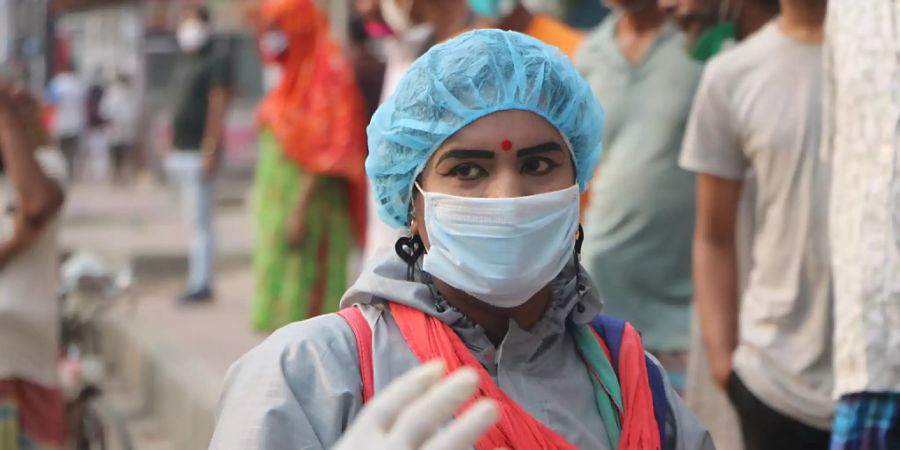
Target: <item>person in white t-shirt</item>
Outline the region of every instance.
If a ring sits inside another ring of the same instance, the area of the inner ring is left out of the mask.
[[[56,108],[51,131],[67,161],[67,171],[73,177],[76,173],[82,137],[87,127],[87,86],[75,71],[72,64],[68,63],[63,69],[52,78],[48,86],[45,101]]]
[[[827,225],[829,169],[819,156],[822,108],[822,39],[826,0],[781,0],[782,15],[745,41],[713,59],[707,67],[696,96],[681,155],[680,166],[697,173],[697,215],[694,248],[695,302],[714,380],[727,392],[739,415],[746,449],[826,449],[835,405],[832,399],[832,296]],[[735,226],[746,170],[752,169],[756,180],[751,259],[747,284],[739,293]]]
[[[45,449],[62,449],[65,443],[65,403],[57,384],[58,335],[60,326],[57,286],[59,253],[57,241],[58,229],[58,215],[63,203],[62,181],[66,174],[65,162],[59,152],[45,145],[46,137],[41,124],[39,106],[33,97],[10,85],[0,82],[0,160],[3,164],[0,180],[0,290],[0,443],[14,442],[12,449],[40,448]]]

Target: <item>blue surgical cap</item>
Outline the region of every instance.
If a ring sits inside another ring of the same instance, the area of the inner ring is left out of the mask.
[[[396,228],[408,226],[408,213],[413,183],[438,147],[456,132],[476,120],[498,111],[523,110],[537,114],[555,126],[570,146],[575,164],[577,181],[583,193],[591,178],[600,153],[604,115],[587,82],[578,74],[570,60],[558,49],[523,34],[492,29],[469,32],[432,48],[412,64],[389,99],[379,107],[367,129],[369,152],[366,169],[374,190],[379,216],[389,225]]]

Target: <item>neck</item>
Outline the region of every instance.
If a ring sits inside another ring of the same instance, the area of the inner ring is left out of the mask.
[[[524,32],[530,25],[534,17],[521,3],[518,3],[512,13],[500,21],[498,28],[511,31]]]
[[[827,0],[781,0],[781,15],[779,19],[779,24],[782,30],[789,36],[801,42],[814,43],[821,43],[823,40],[823,28],[827,4]]]
[[[736,21],[736,39],[742,40],[755,32],[762,27],[778,14],[777,9],[771,9],[763,6],[759,6],[754,2],[747,2],[745,1]]]
[[[631,31],[636,34],[651,34],[656,32],[662,25],[665,21],[665,14],[658,8],[657,4],[654,0],[652,3],[635,11],[626,12],[621,18],[619,24],[620,29],[625,29]]]
[[[546,288],[536,294],[529,300],[520,306],[512,308],[498,308],[480,301],[465,293],[448,285],[440,280],[433,279],[435,286],[448,303],[458,310],[470,320],[486,330],[488,337],[495,346],[499,346],[505,337],[508,330],[510,320],[514,320],[521,329],[529,329],[537,323],[543,315],[550,300],[550,290]]]
[[[423,12],[422,16],[425,22],[433,24],[436,41],[442,42],[451,38],[469,25],[470,14],[468,8],[461,7],[458,1],[438,1],[426,2],[431,7]]]

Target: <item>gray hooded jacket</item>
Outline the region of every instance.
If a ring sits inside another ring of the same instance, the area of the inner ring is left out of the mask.
[[[603,307],[581,266],[573,261],[551,284],[552,300],[541,320],[529,330],[520,329],[513,320],[501,345],[495,348],[481,327],[472,323],[433,291],[425,273],[417,272],[415,281],[407,281],[407,266],[393,253],[362,275],[342,300],[342,306],[358,305],[373,329],[374,380],[376,393],[402,374],[420,364],[404,340],[385,302],[389,300],[421,310],[450,326],[490,374],[499,387],[532,416],[581,449],[611,450],[595,402],[592,383],[569,330],[574,325],[588,323]],[[233,365],[228,373],[217,424],[209,449],[270,450],[324,449],[332,447],[362,407],[362,387],[355,336],[345,321],[333,313],[283,327]],[[674,440],[676,450],[714,449],[710,435],[667,384],[670,409],[667,420],[668,439]]]

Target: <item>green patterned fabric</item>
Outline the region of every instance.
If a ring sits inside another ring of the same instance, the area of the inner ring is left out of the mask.
[[[295,163],[285,158],[278,143],[270,132],[263,131],[260,140],[260,153],[255,182],[256,234],[254,264],[256,287],[253,299],[252,322],[254,328],[263,331],[270,331],[292,322],[302,320],[319,314],[333,312],[339,309],[339,302],[347,286],[347,265],[353,242],[345,184],[339,178],[323,177],[318,181],[316,193],[305,213],[308,227],[308,234],[301,248],[293,250],[286,242],[286,225],[298,200],[298,186],[303,178],[311,176]]]
[[[599,337],[593,332],[589,323],[575,328],[575,337],[577,346],[582,356],[592,371],[591,380],[594,386],[594,394],[598,409],[610,442],[610,448],[618,448],[622,430],[622,425],[619,419],[619,411],[624,411],[621,390],[617,376],[599,341]]]

